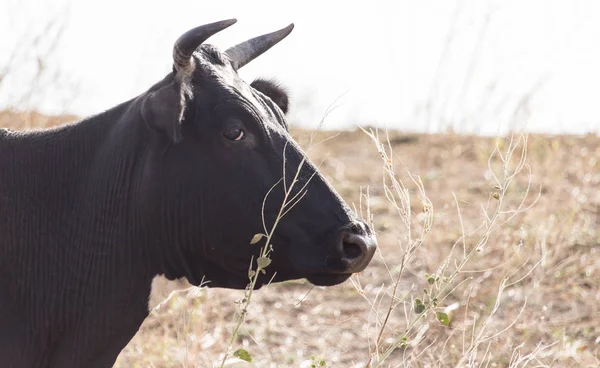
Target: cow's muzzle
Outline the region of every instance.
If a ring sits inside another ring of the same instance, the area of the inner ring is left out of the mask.
[[[329,258],[327,263],[329,264],[328,271],[314,274],[306,278],[313,284],[319,286],[330,286],[339,284],[350,278],[352,274],[363,271],[370,262],[374,255],[377,245],[375,238],[367,225],[361,222],[354,222],[349,225],[342,228],[338,233],[332,254]]]

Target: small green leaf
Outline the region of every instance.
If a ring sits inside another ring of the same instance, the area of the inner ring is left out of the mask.
[[[270,259],[266,257],[258,257],[257,260],[258,267],[262,269],[266,268],[271,262],[271,259]]]
[[[251,356],[246,350],[242,349],[238,349],[232,354],[236,357],[245,361],[250,362],[252,361],[252,357]]]
[[[441,312],[437,312],[436,314],[438,321],[445,325],[445,326],[449,326],[450,321],[449,316],[445,313]]]
[[[436,281],[434,277],[429,277],[428,279],[428,283],[431,285],[433,285],[435,281]]]
[[[265,235],[259,233],[254,235],[250,242],[251,245],[254,244],[258,243]]]
[[[415,301],[414,309],[416,314],[420,314],[425,310],[425,306],[421,300],[417,298]]]
[[[499,200],[500,198],[500,197],[499,193],[493,193],[493,197],[494,199]]]
[[[255,277],[253,276],[257,273],[253,270],[249,270],[248,274],[249,278]]]

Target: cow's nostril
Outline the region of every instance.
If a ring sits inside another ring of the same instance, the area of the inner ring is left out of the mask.
[[[349,260],[355,259],[360,257],[363,252],[363,250],[360,245],[355,243],[356,242],[349,242],[346,240],[344,240],[343,245],[343,257]]]
[[[364,236],[349,232],[344,232],[342,237],[341,248],[342,254],[342,259],[351,267],[365,257],[365,256],[368,251],[368,245],[364,237]]]
[[[373,257],[376,247],[376,242],[373,236],[370,235],[361,224],[354,223],[349,225],[346,229],[341,231],[337,247],[337,251],[341,261],[345,268],[344,272],[351,273],[362,271],[367,265]]]

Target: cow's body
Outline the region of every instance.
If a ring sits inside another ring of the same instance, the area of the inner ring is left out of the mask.
[[[152,281],[159,274],[171,280],[184,277],[192,284],[243,290],[248,283],[248,268],[264,245],[248,243],[255,233],[267,231],[263,226],[272,226],[286,190],[296,185],[292,198],[301,198],[278,224],[272,240],[271,263],[264,274],[258,272],[257,289],[266,282],[305,278],[317,285],[333,285],[364,269],[374,254],[375,243],[369,228],[361,222],[316,170],[288,134],[284,116],[287,111],[287,95],[274,83],[259,81],[248,85],[236,75],[238,69],[290,33],[291,27],[243,43],[222,53],[210,45],[200,45],[208,36],[234,23],[228,20],[199,27],[183,35],[174,47],[174,70],[145,93],[107,111],[74,124],[37,132],[0,131],[0,362],[3,367],[110,367],[146,317]]]

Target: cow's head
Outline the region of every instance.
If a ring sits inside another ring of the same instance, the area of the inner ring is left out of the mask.
[[[150,235],[148,239],[160,261],[160,270],[169,278],[185,276],[195,286],[204,280],[209,287],[244,288],[248,283],[248,271],[252,257],[255,261],[265,239],[255,244],[249,244],[255,234],[270,232],[278,215],[285,214],[277,224],[272,240],[271,263],[257,283],[257,287],[271,280],[278,281],[305,278],[317,285],[333,285],[343,282],[353,273],[362,271],[372,259],[376,245],[371,229],[359,219],[321,175],[288,133],[285,115],[288,109],[288,96],[283,88],[271,81],[261,79],[248,84],[238,76],[238,70],[288,35],[294,26],[248,40],[223,52],[213,46],[202,44],[208,37],[233,24],[236,20],[227,20],[198,27],[183,34],[175,43],[173,72],[139,98],[142,119],[151,130],[140,193],[144,207],[145,229]],[[286,191],[289,204],[281,210]]]

